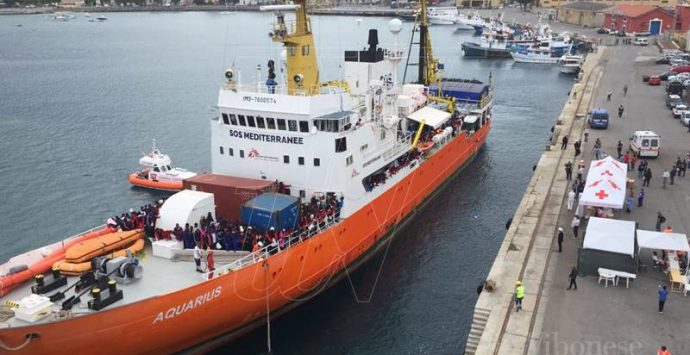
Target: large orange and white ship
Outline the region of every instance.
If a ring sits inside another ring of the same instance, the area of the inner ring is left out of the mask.
[[[211,121],[212,173],[262,191],[256,200],[271,196],[278,202],[284,197],[320,207],[315,195],[337,199],[337,208],[305,216],[303,207],[286,212],[279,222],[301,221],[288,227],[288,236],[278,244],[257,244],[250,252],[216,251],[216,268],[197,272],[189,249],[176,240],[147,241],[142,252],[141,232],[113,232],[120,222],[14,257],[0,268],[0,353],[43,354],[97,354],[201,352],[227,342],[306,301],[351,272],[385,246],[402,224],[407,222],[482,149],[492,124],[491,114],[492,90],[489,82],[436,79],[438,63],[431,54],[431,43],[424,15],[420,21],[419,84],[398,84],[396,71],[404,51],[379,49],[376,32],[371,30],[368,50],[345,52],[345,80],[322,83],[319,78],[314,42],[304,0],[297,0],[295,5],[279,5],[278,11],[295,11],[295,21],[286,21],[285,13],[279,12],[271,36],[286,49],[283,78],[276,78],[272,61],[266,83],[241,83],[239,73],[228,70],[218,97],[219,116]],[[172,196],[160,207],[157,230],[170,231],[176,223],[192,223],[208,213],[214,217],[231,199],[204,190],[192,182],[189,188]],[[280,188],[269,192],[267,184],[251,187],[254,181],[280,182]],[[243,218],[240,231],[262,228]],[[77,277],[60,275],[64,262]],[[393,20],[390,29],[395,34],[400,33],[400,22]],[[421,1],[421,13],[426,15],[426,1]]]

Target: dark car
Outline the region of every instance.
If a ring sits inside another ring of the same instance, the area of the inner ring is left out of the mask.
[[[659,57],[661,58],[657,58],[655,62],[657,64],[669,64],[669,58],[665,57]]]
[[[679,74],[673,71],[668,71],[661,74],[657,75],[658,78],[663,81],[667,80],[669,76],[674,76]]]
[[[620,37],[625,37],[627,36],[626,32],[622,31],[620,31],[614,34],[617,36]]]
[[[609,30],[605,28],[599,28],[597,31],[598,34],[608,34],[609,32]]]

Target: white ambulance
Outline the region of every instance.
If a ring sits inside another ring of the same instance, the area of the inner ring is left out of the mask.
[[[661,140],[660,136],[655,133],[651,131],[635,131],[631,139],[630,148],[633,153],[634,154],[639,157],[658,157],[660,153]]]

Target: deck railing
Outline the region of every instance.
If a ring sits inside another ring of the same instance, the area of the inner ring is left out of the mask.
[[[201,274],[202,279],[207,280],[217,276],[223,275],[233,271],[264,260],[268,257],[279,253],[290,248],[294,245],[298,244],[335,225],[340,222],[340,210],[332,214],[327,215],[323,221],[317,224],[316,228],[310,229],[306,228],[295,231],[288,236],[284,247],[268,245],[255,252],[249,254],[228,264],[218,268],[213,271]]]

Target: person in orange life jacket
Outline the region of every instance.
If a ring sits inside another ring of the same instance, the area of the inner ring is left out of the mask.
[[[666,346],[661,346],[657,351],[657,355],[671,355],[671,353],[667,348]]]

